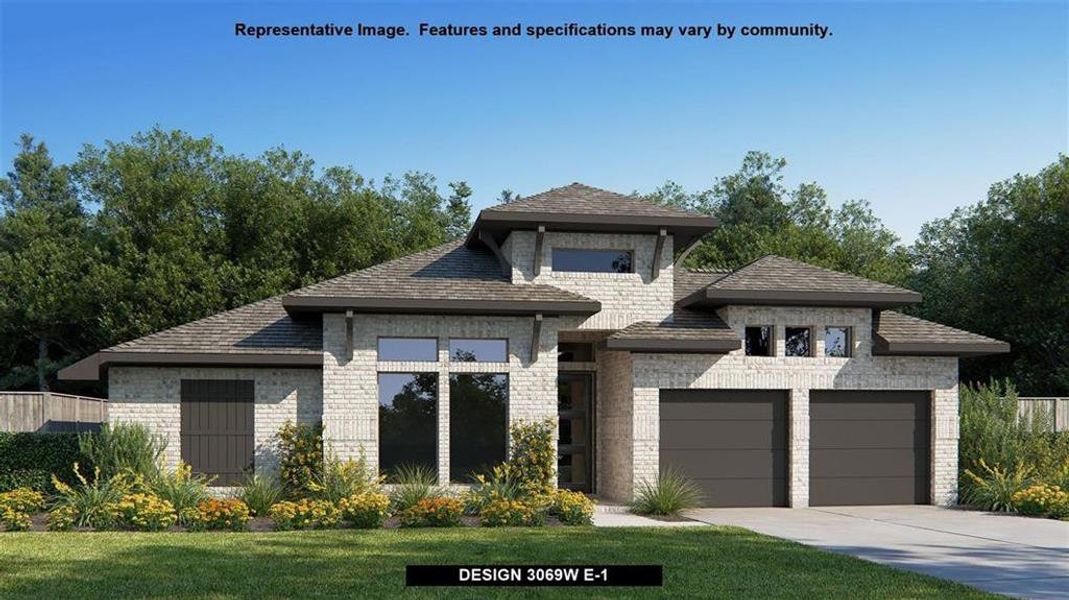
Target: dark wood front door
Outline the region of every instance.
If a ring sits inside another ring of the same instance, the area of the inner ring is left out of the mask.
[[[237,484],[253,468],[254,452],[254,382],[241,380],[181,380],[181,457],[195,472],[215,476],[213,485],[224,486]]]
[[[562,488],[586,492],[592,491],[593,473],[592,449],[593,445],[593,395],[594,375],[590,373],[560,373],[558,377],[558,401],[559,429],[558,452],[558,486]]]

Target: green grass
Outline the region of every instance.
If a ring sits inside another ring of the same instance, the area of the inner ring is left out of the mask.
[[[456,597],[711,598],[994,598],[964,586],[890,568],[734,528],[591,529],[587,528],[495,529],[467,528],[444,530],[346,530],[274,533],[0,533],[0,598],[205,598]],[[665,564],[664,588],[403,588],[405,564],[459,564],[617,564]]]

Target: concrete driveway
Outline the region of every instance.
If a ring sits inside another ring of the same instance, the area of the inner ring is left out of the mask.
[[[687,516],[712,525],[731,525],[896,567],[960,582],[988,591],[1025,598],[1044,599],[1069,598],[1069,522],[924,506],[868,506],[864,507],[701,509],[687,512]]]

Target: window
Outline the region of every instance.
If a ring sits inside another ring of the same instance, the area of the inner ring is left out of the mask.
[[[438,373],[379,373],[378,378],[379,402],[379,471],[389,477],[401,466],[422,466],[437,474],[437,431]]]
[[[478,474],[488,475],[493,466],[505,461],[508,441],[507,425],[508,376],[504,374],[450,374],[449,402],[450,406],[450,477],[453,482],[472,483]]]
[[[449,355],[451,360],[461,362],[508,362],[508,345],[506,339],[449,339]]]
[[[587,272],[610,273],[633,273],[632,251],[615,250],[559,249],[554,248],[552,254],[552,270],[559,272]]]
[[[851,340],[850,328],[846,327],[837,327],[834,326],[825,328],[824,339],[824,355],[830,357],[850,357]]]
[[[812,355],[811,348],[811,339],[812,337],[810,328],[794,327],[785,327],[785,352],[786,356],[801,357],[807,357]]]
[[[590,343],[576,343],[560,342],[558,345],[558,362],[594,362],[594,344]]]
[[[773,338],[771,326],[754,326],[745,328],[745,354],[749,356],[772,356],[773,352]]]
[[[426,361],[433,362],[438,360],[437,353],[437,338],[402,338],[380,337],[378,341],[378,361]]]

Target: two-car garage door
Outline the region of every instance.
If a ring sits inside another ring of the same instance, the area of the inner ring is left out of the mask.
[[[920,391],[821,391],[810,391],[810,505],[905,504],[928,503],[929,427],[929,392]],[[702,487],[705,506],[783,506],[787,505],[788,445],[787,390],[667,390],[660,391],[660,468],[679,470]]]

